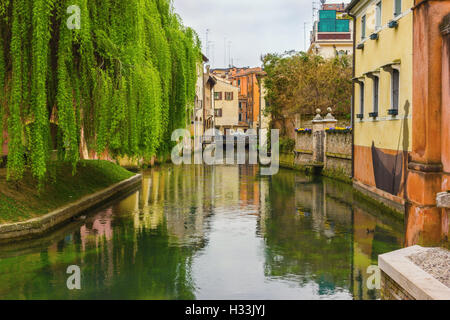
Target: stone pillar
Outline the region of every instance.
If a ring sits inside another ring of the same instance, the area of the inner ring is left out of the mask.
[[[336,127],[337,121],[331,113],[333,109],[327,108],[328,113],[325,118],[322,118],[320,114],[322,110],[318,109],[316,110],[317,114],[313,121],[312,120],[313,126],[313,161],[317,163],[325,163],[326,159],[326,131],[325,133],[326,128],[332,128]]]
[[[412,151],[408,168],[407,184],[406,227],[406,234],[405,245],[410,246],[415,244],[430,245],[437,245],[443,238],[442,230],[444,221],[443,210],[436,207],[436,196],[442,189],[443,166],[442,161],[442,129],[448,130],[448,126],[442,127],[442,94],[443,80],[442,59],[443,37],[439,28],[444,16],[450,11],[450,1],[436,1],[416,0],[413,15],[413,106]]]
[[[320,109],[316,109],[317,115],[312,121],[313,125],[312,131],[313,141],[313,162],[318,163],[324,163],[324,157],[325,153],[324,149],[325,135],[325,128],[322,116],[320,115],[321,111]]]
[[[332,110],[333,109],[329,108],[327,109],[328,113],[324,119],[323,118],[324,131],[326,128],[335,128],[338,122],[332,114]],[[325,133],[324,146],[324,167],[326,167],[327,157],[326,155],[328,151],[327,150],[327,135],[325,131],[323,132]]]
[[[444,174],[442,187],[444,191],[450,190],[450,128],[449,124],[450,116],[450,12],[444,18],[440,26],[440,30],[443,38],[442,53],[442,118],[441,116],[442,137],[441,141],[442,145],[442,161]]]

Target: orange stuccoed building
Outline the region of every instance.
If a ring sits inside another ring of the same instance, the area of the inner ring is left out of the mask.
[[[234,68],[220,69],[216,69],[212,70],[212,73],[219,77],[231,81],[232,85],[239,87],[240,90],[239,95],[239,127],[246,129],[255,129],[260,128],[260,122],[261,98],[260,85],[257,76],[264,75],[264,71],[259,67],[251,68],[247,67],[243,68],[239,68],[233,67]]]

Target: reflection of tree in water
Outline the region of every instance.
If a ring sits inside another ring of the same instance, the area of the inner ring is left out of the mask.
[[[351,234],[347,233],[349,226],[334,222],[335,230],[341,233],[339,237],[330,237],[326,235],[325,228],[321,230],[315,230],[312,216],[298,211],[298,206],[302,206],[302,211],[312,211],[313,203],[296,203],[296,190],[295,175],[290,172],[281,172],[276,176],[272,177],[270,188],[271,213],[266,220],[266,231],[265,235],[266,243],[266,275],[270,277],[292,276],[298,278],[303,285],[313,281],[319,286],[319,294],[330,294],[341,288],[350,289],[351,267]]]

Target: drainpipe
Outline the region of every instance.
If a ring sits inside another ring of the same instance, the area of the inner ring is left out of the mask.
[[[354,142],[355,140],[355,128],[354,124],[355,108],[355,84],[353,81],[352,86],[352,90],[353,92],[351,104],[351,114],[352,136],[352,172],[351,176],[352,180],[354,178],[355,168],[354,162],[355,146]],[[353,22],[353,56],[352,58],[353,62],[352,71],[352,78],[355,78],[356,74],[355,72],[356,58],[356,16],[351,14],[348,12],[347,14],[352,18]]]

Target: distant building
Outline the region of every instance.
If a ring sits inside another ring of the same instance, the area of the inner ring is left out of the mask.
[[[220,78],[216,76],[215,78],[217,82],[214,89],[214,96],[215,104],[214,108],[215,118],[215,128],[221,131],[222,134],[228,134],[238,128],[239,124],[238,118],[239,116],[239,87],[232,85],[230,81]]]
[[[353,54],[353,21],[345,12],[345,3],[340,4],[324,4],[319,12],[319,20],[314,22],[313,29],[311,33],[311,42],[307,53],[314,53],[326,58],[332,58],[339,55],[349,55]]]
[[[214,129],[214,123],[215,119],[214,114],[214,102],[215,104],[214,95],[214,88],[217,82],[213,75],[211,74],[209,66],[207,66],[206,71],[204,75],[204,93],[203,116],[203,132],[209,129]]]
[[[195,96],[194,110],[192,110],[191,119],[191,125],[190,129],[191,135],[195,137],[203,135],[203,118],[204,116],[203,111],[205,99],[204,98],[204,87],[205,63],[209,62],[208,58],[202,54],[202,61],[197,63],[197,78]]]
[[[215,69],[211,71],[218,77],[231,81],[232,85],[236,86],[240,88],[239,99],[239,113],[238,117],[239,121],[239,125],[241,128],[254,129],[260,128],[260,103],[261,99],[260,90],[260,85],[257,77],[264,74],[263,70],[259,67],[251,68],[247,67],[243,68],[238,68],[234,67],[227,69]]]

